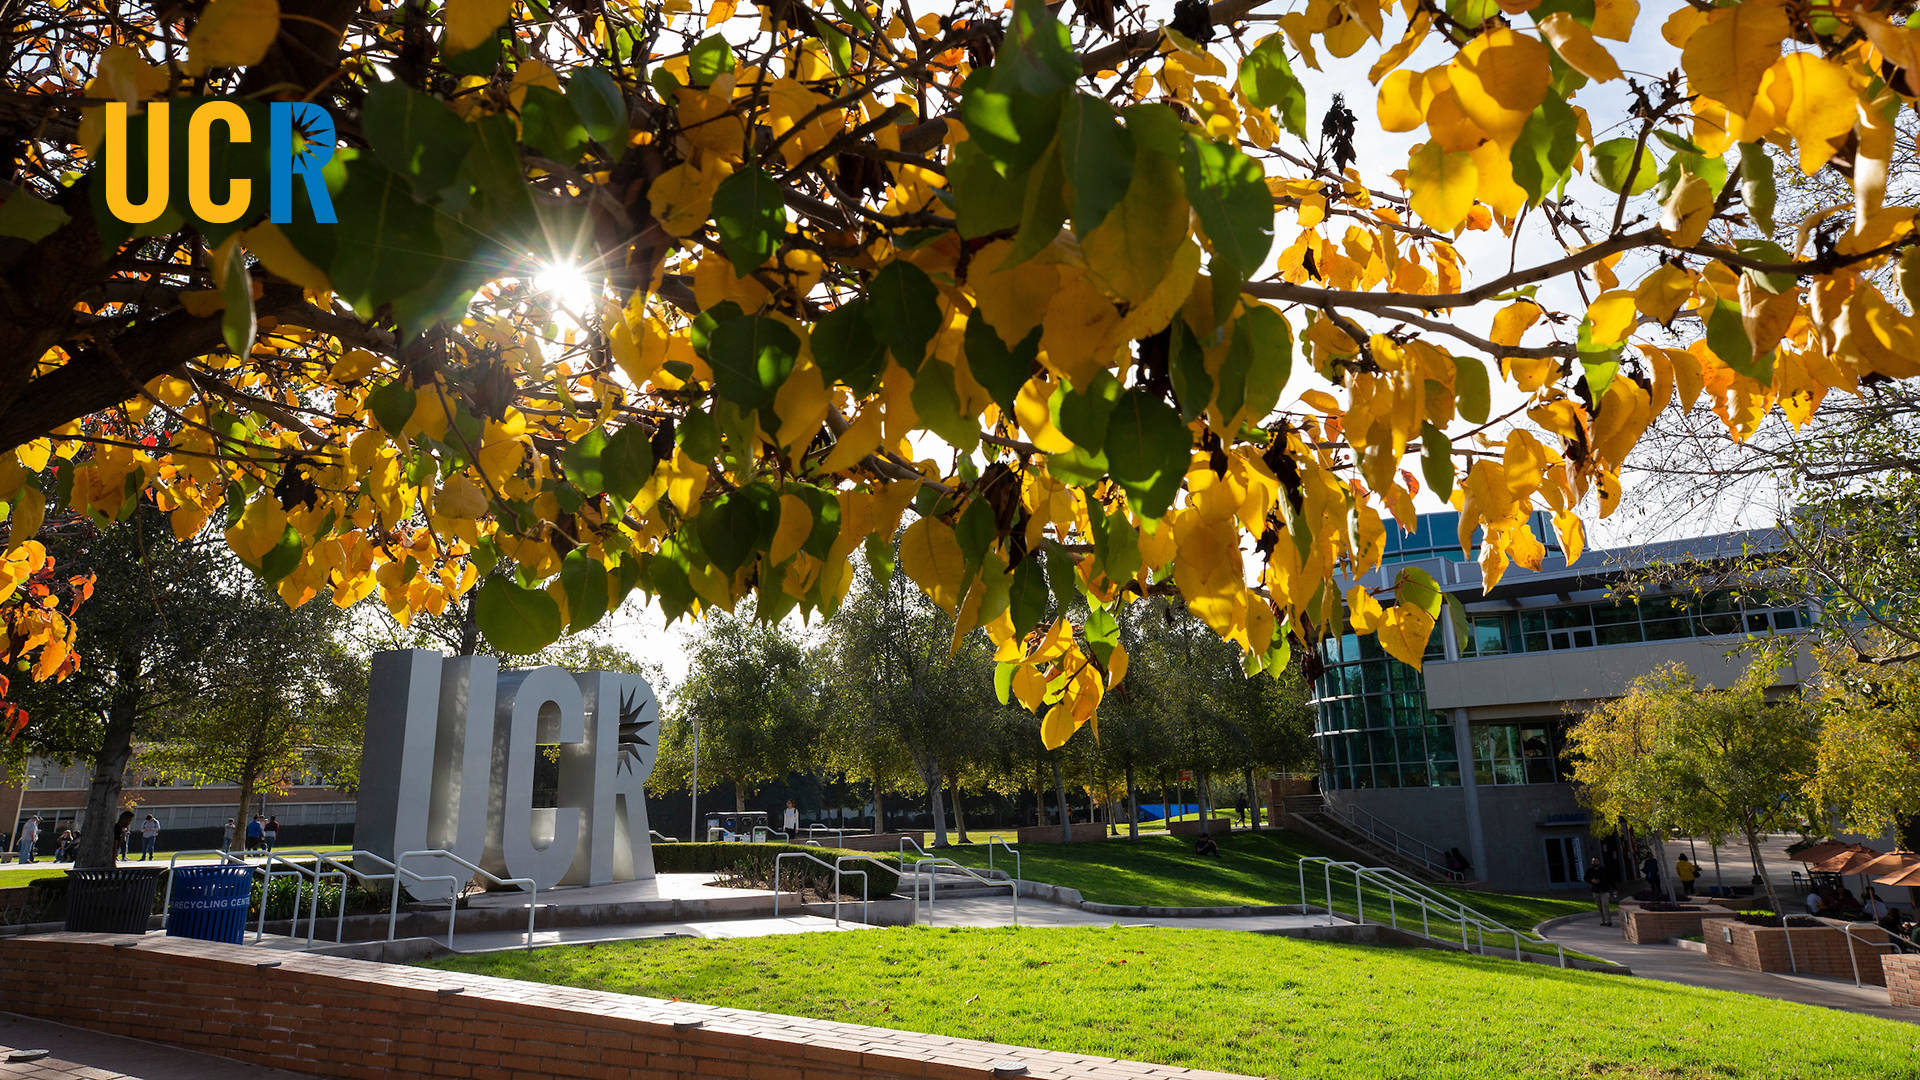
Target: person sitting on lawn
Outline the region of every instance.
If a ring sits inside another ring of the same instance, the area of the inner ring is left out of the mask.
[[[1218,844],[1210,834],[1202,834],[1195,843],[1196,854],[1203,856],[1220,857]]]

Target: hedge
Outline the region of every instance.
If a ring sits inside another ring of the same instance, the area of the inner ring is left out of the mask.
[[[655,870],[660,873],[728,873],[771,885],[776,856],[785,853],[803,853],[830,863],[843,854],[863,856],[863,861],[848,864],[843,874],[842,887],[850,895],[859,895],[859,878],[850,875],[857,869],[868,874],[868,896],[874,900],[895,894],[899,886],[898,859],[896,854],[848,851],[843,849],[790,844],[721,842],[658,844],[653,847]],[[784,888],[794,874],[802,874],[807,885],[830,886],[832,873],[804,860],[788,860],[780,865],[781,883]],[[876,860],[880,866],[864,859]]]

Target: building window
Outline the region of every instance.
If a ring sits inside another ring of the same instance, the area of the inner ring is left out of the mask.
[[[1729,593],[1718,593],[1697,599],[1659,598],[1570,605],[1492,614],[1472,614],[1459,650],[1462,658],[1593,648],[1599,646],[1660,642],[1688,638],[1772,633],[1808,627],[1809,618],[1803,610],[1743,603]]]
[[[1471,733],[1476,783],[1499,786],[1564,783],[1570,777],[1570,766],[1563,760],[1562,725],[1558,722],[1534,721],[1521,724],[1476,725]]]
[[[1423,684],[1419,672],[1381,653],[1377,641],[1368,636],[1350,645],[1355,662],[1331,664],[1315,682],[1316,741],[1320,751],[1324,783],[1330,789],[1459,786],[1460,770],[1449,718],[1426,709]],[[1323,650],[1323,656],[1347,654],[1347,645]]]
[[[1584,881],[1584,860],[1582,839],[1577,836],[1549,837],[1544,839],[1548,878],[1553,885],[1569,885]]]

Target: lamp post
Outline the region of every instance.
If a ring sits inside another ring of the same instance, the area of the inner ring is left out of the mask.
[[[19,839],[18,835],[24,806],[24,796],[30,783],[41,778],[29,772],[23,767],[22,778],[16,802],[16,808],[9,834],[9,840],[13,847],[17,850],[19,846]]]
[[[697,809],[698,801],[699,730],[700,720],[697,716],[688,716],[693,728],[693,755],[690,806],[689,842],[695,842],[700,835]]]

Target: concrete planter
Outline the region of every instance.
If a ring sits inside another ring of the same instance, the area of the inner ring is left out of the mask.
[[[1196,837],[1201,834],[1201,822],[1197,820],[1176,821],[1169,824],[1168,829],[1171,834],[1177,836]],[[1226,835],[1233,828],[1233,819],[1229,817],[1217,817],[1209,820],[1207,832],[1216,837]]]
[[[1857,978],[1864,983],[1886,985],[1882,958],[1894,948],[1883,929],[1868,923],[1843,923],[1837,920],[1814,919],[1815,926],[1798,925],[1787,928],[1756,926],[1731,919],[1707,918],[1701,922],[1709,959],[1719,964],[1766,972],[1811,974],[1846,980]],[[1790,931],[1792,952],[1789,958],[1787,935]],[[1852,927],[1851,935],[1839,928],[1844,925]]]
[[[1021,827],[1016,834],[1018,844],[1060,843],[1062,839],[1059,825]],[[1107,825],[1100,823],[1075,823],[1070,826],[1070,842],[1089,842],[1107,839]]]
[[[1625,940],[1638,944],[1661,944],[1673,938],[1679,938],[1702,933],[1702,921],[1707,918],[1725,918],[1731,915],[1730,910],[1716,905],[1687,905],[1686,910],[1674,911],[1649,910],[1645,905],[1634,903],[1622,903],[1620,907]]]

